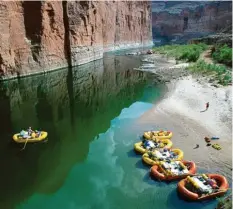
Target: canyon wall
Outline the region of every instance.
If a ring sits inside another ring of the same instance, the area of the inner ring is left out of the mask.
[[[103,57],[104,52],[117,49],[150,45],[152,41],[151,16],[151,3],[147,1],[87,1],[65,1],[61,2],[47,1],[42,2],[40,1],[23,1],[9,2],[5,1],[0,3],[0,77],[3,79],[49,71],[55,69],[70,66],[80,65]]]
[[[215,33],[225,29],[226,28],[232,27],[232,1],[212,2],[189,2],[185,2],[153,2],[152,9],[152,17],[153,37],[166,37],[171,39],[173,38],[177,39],[187,37],[187,39]]]

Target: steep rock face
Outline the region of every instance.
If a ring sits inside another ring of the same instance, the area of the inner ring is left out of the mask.
[[[178,2],[156,3],[156,1],[153,5],[154,10],[152,14],[152,18],[153,30],[154,37],[159,36],[173,37],[175,36],[179,37],[191,34],[195,36],[209,34],[217,32],[227,27],[232,24],[232,1],[225,2],[188,2],[182,3]]]
[[[62,5],[58,2],[48,2],[44,3],[40,2],[21,2],[1,2],[0,11],[0,23],[1,31],[3,31],[0,36],[1,41],[0,46],[1,50],[0,55],[0,68],[1,76],[7,76],[11,77],[16,75],[36,73],[39,70],[43,70],[51,68],[65,67],[67,63],[65,56],[64,41],[64,27],[62,13]]]
[[[39,2],[18,1],[16,2],[0,2],[0,27],[1,31],[0,38],[0,77],[5,78],[33,74],[39,72],[70,66],[78,65],[86,63],[96,59],[102,58],[105,51],[136,46],[151,44],[152,37],[151,22],[151,9],[150,2],[144,1],[140,2],[106,1],[70,1],[56,2],[50,1]]]
[[[108,51],[124,47],[128,45],[129,47],[135,44],[147,44],[152,39],[151,24],[151,10],[149,2],[124,2],[120,1],[102,2],[104,1],[96,2],[67,2],[70,36],[70,42],[72,58],[72,65],[77,65],[82,64],[94,59],[94,57],[99,58],[103,57],[103,51]]]

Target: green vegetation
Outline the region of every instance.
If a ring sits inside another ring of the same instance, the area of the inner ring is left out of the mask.
[[[225,64],[226,65],[231,67],[232,65],[232,48],[230,48],[226,45],[222,46],[217,46],[215,50],[212,55],[212,57],[216,62]]]
[[[201,43],[200,44],[196,44],[178,45],[167,45],[159,47],[154,47],[153,50],[154,53],[167,54],[165,55],[171,56],[176,58],[176,60],[184,60],[190,62],[196,62],[198,59],[201,53],[207,49],[209,47],[205,44]]]
[[[231,70],[226,68],[227,67],[213,64],[208,64],[201,60],[190,66],[189,68],[192,72],[201,73],[207,75],[213,75],[216,80],[218,80],[218,83],[222,85],[227,85],[232,82],[232,77]]]
[[[226,66],[231,66],[232,62],[232,49],[227,46],[228,45],[220,46],[215,46],[215,50],[212,54],[212,58],[218,63],[222,63],[226,65],[214,64],[209,64],[207,63],[203,60],[198,60],[202,52],[203,52],[209,48],[209,46],[203,43],[199,43],[199,44],[176,45],[167,45],[158,47],[154,47],[153,50],[154,53],[164,54],[168,56],[173,57],[177,60],[183,60],[187,62],[195,62],[189,68],[190,71],[204,75],[210,75],[212,76],[214,80],[218,81],[219,84],[224,85],[228,85],[232,82],[232,78],[231,69]]]

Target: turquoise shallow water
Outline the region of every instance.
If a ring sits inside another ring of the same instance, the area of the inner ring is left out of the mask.
[[[214,202],[200,203],[187,203],[177,197],[176,188],[176,183],[169,183],[157,182],[151,179],[148,174],[149,168],[142,164],[140,156],[136,155],[132,149],[134,143],[137,141],[138,135],[145,127],[137,127],[135,122],[142,114],[153,106],[151,103],[137,101],[133,103],[130,107],[123,109],[120,115],[111,121],[111,127],[104,133],[100,134],[98,138],[96,137],[89,147],[89,152],[87,158],[83,163],[77,164],[70,171],[63,186],[55,193],[51,195],[47,195],[35,194],[19,208],[28,209],[33,208],[37,209],[42,208],[46,209],[55,208],[61,209],[64,208],[82,208],[86,209],[93,208],[101,208],[106,209],[111,208],[115,209],[128,208],[159,208],[168,209],[189,208],[193,209],[200,208],[214,208]],[[136,133],[135,129],[139,130]]]
[[[156,128],[156,124],[139,124],[140,116],[154,106],[162,97],[166,91],[166,87],[153,85],[152,78],[150,74],[129,70],[141,64],[138,59],[121,56],[110,56],[105,59],[94,62],[75,69],[71,72],[66,70],[58,71],[51,74],[11,81],[1,84],[0,100],[1,118],[4,122],[0,128],[2,143],[0,148],[2,171],[1,170],[0,208],[9,209],[13,208],[20,209],[113,209],[137,208],[149,209],[153,208],[164,209],[195,209],[199,208],[210,209],[215,206],[216,200],[204,203],[188,203],[179,198],[176,191],[176,182],[169,184],[152,180],[149,176],[149,168],[142,164],[141,156],[134,153],[133,148],[134,143],[139,141],[139,136],[146,130]],[[28,126],[44,129],[50,133],[47,143],[27,144],[25,151],[19,151],[23,146],[12,143],[10,139],[12,134]]]

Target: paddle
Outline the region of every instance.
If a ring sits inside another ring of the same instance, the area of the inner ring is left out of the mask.
[[[22,147],[21,151],[24,150],[28,141],[28,138],[27,138],[23,148]]]
[[[232,190],[232,188],[228,188],[224,189],[217,189],[215,190],[221,191]]]
[[[213,189],[214,194],[215,193],[220,192],[225,192],[229,190],[231,190],[231,188],[227,188],[225,189]]]

